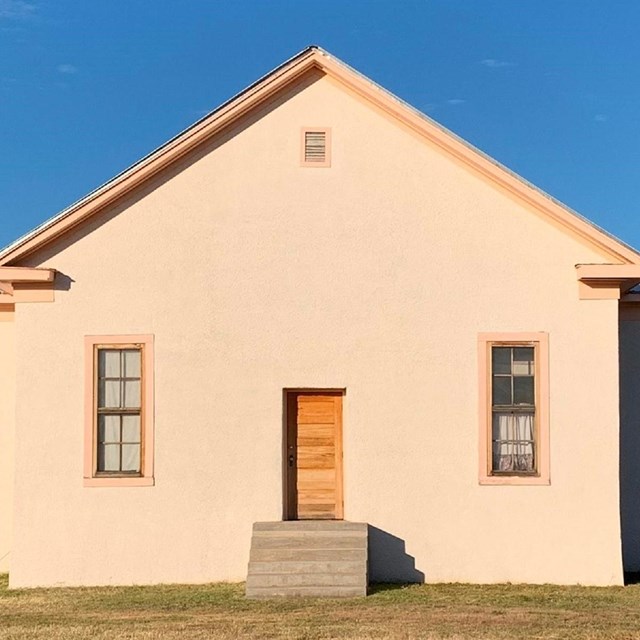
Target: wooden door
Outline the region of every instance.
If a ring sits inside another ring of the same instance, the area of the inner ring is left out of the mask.
[[[291,392],[287,394],[287,499],[286,518],[291,519],[343,519],[342,478],[342,392],[324,392]]]

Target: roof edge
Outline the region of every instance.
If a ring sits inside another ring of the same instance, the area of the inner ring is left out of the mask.
[[[0,251],[0,266],[25,257],[52,241],[68,230],[122,197],[141,183],[178,159],[312,68],[316,67],[341,82],[349,89],[397,119],[499,187],[507,190],[531,206],[539,213],[567,230],[608,257],[626,264],[640,264],[640,253],[523,178],[317,45],[311,45],[287,60],[156,149],[111,179]]]
[[[29,248],[23,253],[20,249],[53,227],[62,222],[73,214],[151,163],[201,131],[214,118],[218,120],[237,104],[250,99],[254,94],[275,81],[293,66],[304,62],[316,52],[320,53],[321,49],[314,45],[306,48],[262,76],[253,83],[177,134],[161,145],[114,176],[36,227],[19,237],[8,245],[0,249],[0,266],[29,255],[54,239],[69,228],[78,224],[94,212],[88,212],[79,220],[61,230],[51,238],[47,237],[43,243]],[[190,147],[179,155],[183,156],[192,147]],[[300,73],[307,70],[306,66]],[[224,122],[225,127],[230,122]],[[284,86],[279,84],[277,88]],[[99,207],[103,208],[106,204]]]

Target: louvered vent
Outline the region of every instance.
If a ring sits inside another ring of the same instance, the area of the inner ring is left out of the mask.
[[[327,163],[326,131],[305,131],[304,148],[304,163]]]

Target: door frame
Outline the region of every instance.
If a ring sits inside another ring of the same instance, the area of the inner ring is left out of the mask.
[[[297,435],[297,395],[338,395],[342,397],[339,406],[339,419],[335,431],[336,463],[336,520],[342,520],[344,516],[343,456],[343,431],[344,399],[346,395],[346,388],[283,388],[282,468],[283,478],[283,520],[297,520],[297,480],[295,460],[295,450]],[[293,471],[290,471],[289,462],[290,451],[288,446],[293,442],[294,451],[294,464]]]

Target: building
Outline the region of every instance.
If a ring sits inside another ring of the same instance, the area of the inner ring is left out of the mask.
[[[245,579],[253,522],[293,519],[342,519],[370,524],[370,575],[373,580],[622,584],[624,571],[640,570],[639,454],[640,308],[632,288],[640,282],[640,254],[599,229],[322,50],[311,46],[123,173],[0,253],[0,554],[12,586],[138,584]]]

